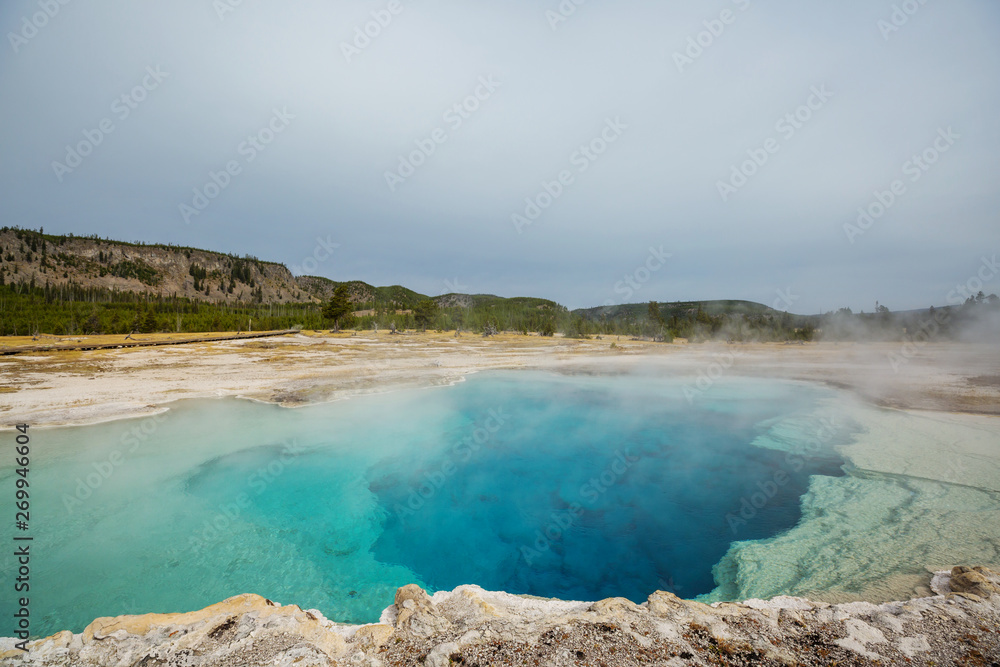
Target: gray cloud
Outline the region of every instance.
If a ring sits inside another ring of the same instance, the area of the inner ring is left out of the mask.
[[[341,245],[317,273],[440,294],[456,282],[472,291],[550,297],[574,308],[622,298],[614,286],[644,262],[649,246],[664,246],[673,256],[630,299],[742,298],[772,304],[776,291],[792,288],[794,312],[873,307],[876,298],[895,310],[944,303],[944,295],[1000,247],[998,219],[1000,49],[996,41],[1000,7],[986,0],[813,3],[714,0],[710,3],[586,2],[552,30],[546,11],[558,11],[559,2],[400,1],[387,22],[388,1],[343,2],[245,0],[220,17],[213,0],[70,2],[18,0],[0,8],[5,51],[0,56],[1,213],[4,224],[211,248],[299,264],[323,236]],[[843,229],[897,178],[905,182],[906,192],[852,244]],[[520,235],[510,219],[566,169],[574,180]],[[903,164],[933,144],[939,128],[952,128],[961,138],[913,183]],[[107,118],[114,128],[61,182],[52,166]],[[439,129],[447,138],[392,192],[384,176]],[[628,125],[622,135],[581,172],[573,154],[596,138],[609,117]],[[725,202],[717,187],[770,140],[779,146]],[[187,224],[178,207],[192,202],[232,160],[240,170]],[[149,66],[169,74],[124,116],[115,102],[142,83]],[[453,107],[477,91],[482,76],[501,84],[455,127]],[[815,86],[833,93],[789,134],[778,122],[807,103]],[[247,151],[249,137],[263,138],[276,108],[295,117],[261,150]],[[348,61],[343,48],[374,16],[387,25]],[[26,28],[46,6],[59,8],[35,33]],[[895,6],[917,11],[889,32]],[[679,72],[676,52],[691,59]]]

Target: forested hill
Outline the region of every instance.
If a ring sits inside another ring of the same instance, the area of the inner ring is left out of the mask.
[[[703,338],[720,338],[740,340],[783,340],[800,339],[811,340],[815,329],[819,326],[819,318],[782,312],[759,303],[737,300],[713,300],[709,301],[683,301],[659,303],[627,304],[603,306],[572,311],[595,327],[609,321],[631,326],[650,336],[664,335],[668,338],[698,339]]]
[[[325,278],[310,276],[295,276],[282,264],[250,257],[180,246],[123,242],[94,236],[50,235],[39,231],[0,227],[0,283],[47,288],[59,292],[64,288],[141,294],[157,298],[179,298],[215,304],[256,304],[321,303],[329,299],[338,283]],[[401,286],[375,287],[360,281],[347,282],[351,302],[358,304],[383,303],[410,308],[427,297]]]
[[[431,298],[402,286],[376,287],[360,281],[338,282],[315,276],[294,276],[285,265],[254,258],[179,246],[120,242],[96,237],[56,236],[36,231],[0,227],[0,335],[120,333],[169,331],[186,332],[305,328],[408,329],[464,330],[485,333],[504,331],[550,335],[558,331],[568,336],[626,335],[666,341],[674,339],[747,341],[830,340],[899,340],[940,338],[994,341],[1000,329],[1000,300],[993,294],[968,295],[966,301],[941,308],[893,313],[883,305],[868,315],[844,309],[823,315],[794,315],[748,301],[686,301],[614,305],[570,311],[551,300],[529,297],[506,298],[490,295],[448,294]]]
[[[245,329],[327,328],[335,324],[322,310],[342,284],[353,315],[339,322],[340,326],[396,328],[422,327],[532,331],[553,331],[567,315],[566,309],[551,301],[527,298],[509,299],[488,295],[444,295],[434,299],[401,286],[376,287],[360,281],[340,283],[318,276],[293,276],[286,266],[252,257],[170,245],[121,242],[94,236],[52,235],[38,231],[0,227],[0,335],[116,333],[167,331],[195,332]]]

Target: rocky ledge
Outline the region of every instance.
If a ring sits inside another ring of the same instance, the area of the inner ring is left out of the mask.
[[[0,664],[142,667],[218,666],[445,665],[759,665],[1000,665],[1000,575],[984,567],[956,567],[933,578],[935,596],[878,605],[860,602],[833,605],[789,597],[707,605],[657,591],[641,606],[621,598],[585,603],[532,599],[465,586],[431,596],[415,585],[400,588],[378,624],[351,627],[332,623],[317,612],[277,604],[255,595],[240,595],[197,612],[99,618],[78,635],[67,631],[29,643],[27,653],[14,648],[14,639],[0,639]]]

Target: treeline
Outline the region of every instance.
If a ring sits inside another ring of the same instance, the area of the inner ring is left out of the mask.
[[[353,291],[348,283],[338,285],[330,299],[323,306],[324,317],[336,327],[343,329],[354,328],[359,330],[392,328],[446,331],[458,330],[486,334],[504,332],[554,334],[560,324],[567,321],[568,313],[564,307],[547,300],[530,298],[502,298],[489,295],[448,295],[434,299],[422,297],[410,308],[400,309],[397,304],[378,301],[357,304],[348,302]],[[374,293],[376,299],[384,296]]]
[[[442,307],[432,300],[421,301],[415,309],[414,326],[440,330],[465,330],[478,333],[513,332],[522,334],[533,333],[552,335],[558,331],[566,331],[573,319],[566,308],[548,300],[524,297],[514,298],[503,298],[485,295],[467,297],[466,304]],[[441,299],[445,303],[449,303],[449,299]]]
[[[127,259],[112,245],[136,245],[90,237],[77,237],[108,244],[86,259],[61,246],[74,237],[3,227],[0,248],[0,335],[30,335],[36,333],[63,335],[174,332],[182,333],[292,329],[418,330],[465,331],[480,334],[507,332],[548,336],[560,333],[569,337],[622,336],[668,342],[681,337],[690,341],[812,341],[996,340],[1000,327],[1000,299],[994,294],[963,294],[964,304],[896,313],[877,303],[874,313],[853,313],[850,309],[810,316],[790,314],[748,301],[675,302],[613,305],[573,311],[546,299],[453,294],[430,298],[401,286],[375,287],[359,281],[340,283],[323,278],[301,276],[298,289],[285,293],[296,302],[282,302],[282,292],[271,289],[265,294],[264,262],[249,256],[226,255],[221,267],[209,271],[195,249],[160,245],[186,254],[187,272],[200,299],[81,285],[72,274],[75,268],[89,276],[134,278],[151,287],[160,286],[160,273],[141,259]],[[23,262],[34,262],[39,271],[25,271]],[[323,303],[305,302],[314,297]]]
[[[370,329],[376,323],[381,329],[394,323],[397,328],[411,328],[444,331],[461,330],[486,334],[504,332],[549,336],[559,333],[572,338],[590,338],[598,336],[623,336],[668,342],[676,338],[684,338],[695,342],[712,339],[752,341],[812,340],[815,333],[814,319],[775,311],[753,304],[764,312],[731,312],[714,312],[713,307],[695,303],[683,305],[650,303],[640,312],[635,305],[612,312],[570,311],[554,302],[531,298],[504,298],[489,296],[475,296],[458,299],[450,295],[435,300],[425,299],[401,316],[391,309],[372,304],[366,304],[372,311],[364,317],[345,317],[340,320],[340,328]],[[331,315],[339,310],[328,305],[324,308]],[[455,300],[464,300],[465,304],[455,305]]]
[[[763,341],[814,340],[818,318],[776,311],[760,304],[742,301],[685,302],[662,303],[654,302],[579,310],[567,328],[567,335],[622,335],[668,342],[680,338],[693,342],[712,340],[724,340],[736,342]]]
[[[200,332],[290,329],[299,326],[305,328],[323,328],[324,322],[318,305],[309,304],[205,303],[181,297],[168,297],[74,285],[51,287],[31,286],[25,283],[8,283],[0,287],[0,336],[45,334],[64,335],[117,334],[167,332],[193,333]]]
[[[204,332],[290,329],[298,327],[313,330],[332,329],[338,322],[324,314],[325,308],[319,304],[305,303],[268,304],[252,302],[210,302],[72,284],[39,286],[25,281],[0,283],[0,336],[46,334],[63,335],[117,334],[167,332],[191,333]],[[339,325],[341,329],[369,330],[458,329],[480,333],[505,331],[554,333],[568,321],[569,315],[561,306],[540,300],[490,298],[468,307],[439,307],[429,299],[419,302],[414,308],[402,310],[383,303],[349,303]],[[195,269],[193,277],[205,281],[200,271]]]
[[[774,310],[760,304],[732,301],[659,303],[651,302],[644,307],[638,304],[577,311],[585,317],[582,322],[574,319],[564,329],[568,335],[619,334],[668,341],[681,337],[695,343],[708,340],[775,342],[792,341],[881,341],[934,340],[995,341],[1000,334],[1000,298],[980,292],[959,305],[894,313],[886,306],[876,303],[875,312],[854,314],[848,307],[821,315],[798,315]]]
[[[916,311],[892,312],[886,306],[877,304],[874,313],[853,313],[848,307],[822,316],[820,339],[828,341],[863,341],[956,340],[974,342],[996,341],[1000,333],[1000,297],[994,294],[986,295],[981,291],[976,295],[968,297],[962,304]]]

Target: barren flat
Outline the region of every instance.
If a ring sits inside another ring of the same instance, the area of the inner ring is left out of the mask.
[[[11,418],[38,426],[81,424],[155,412],[166,403],[185,398],[237,396],[292,406],[408,387],[430,386],[454,383],[470,372],[492,369],[543,369],[601,373],[634,372],[691,377],[692,392],[708,390],[719,377],[755,376],[819,382],[846,389],[874,405],[902,409],[997,415],[1000,409],[1000,349],[991,345],[944,343],[905,348],[900,343],[722,344],[663,344],[612,337],[584,340],[503,334],[487,338],[470,334],[438,333],[378,333],[336,334],[304,332],[297,334],[256,340],[204,342],[160,347],[36,352],[0,357],[0,412]],[[31,340],[2,339],[0,345],[25,345]],[[88,337],[74,337],[75,344],[86,343]]]

